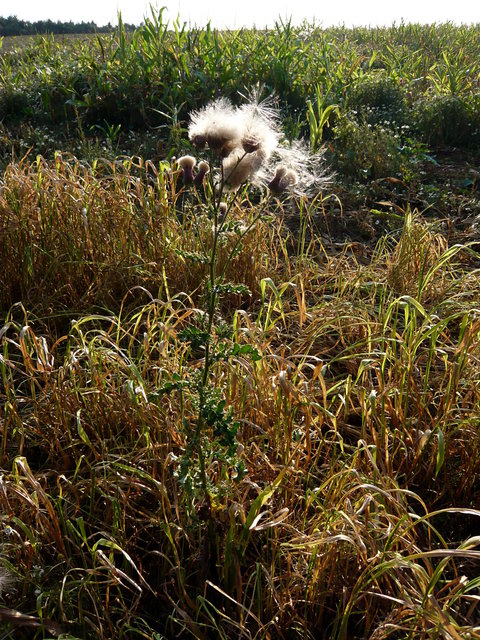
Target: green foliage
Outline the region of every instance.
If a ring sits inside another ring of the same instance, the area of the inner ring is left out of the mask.
[[[6,166],[0,178],[0,523],[2,607],[34,639],[50,636],[88,640],[190,638],[356,639],[477,637],[479,539],[471,534],[478,527],[480,472],[480,340],[477,214],[479,210],[477,158],[472,152],[462,164],[429,155],[428,145],[465,144],[478,128],[478,27],[395,25],[387,29],[322,29],[279,22],[274,32],[200,30],[167,23],[160,11],[132,34],[120,20],[114,35],[67,43],[40,37],[13,54],[7,41],[0,55],[1,152]],[[185,114],[218,94],[234,99],[259,80],[266,95],[275,89],[292,137],[309,133],[313,149],[326,140],[341,174],[329,193],[275,200],[243,187],[235,193],[225,193],[213,167],[203,185],[184,187],[180,170],[170,157],[185,145]],[[404,128],[405,104],[415,105],[416,129]],[[353,222],[370,228],[368,240],[360,239]],[[5,638],[18,637],[18,628],[1,628]],[[116,155],[133,147],[139,156]]]
[[[310,129],[310,139],[313,153],[319,149],[323,139],[325,128],[330,128],[332,125],[331,121],[337,116],[339,109],[338,105],[329,103],[329,94],[323,95],[318,84],[315,90],[315,102],[307,100],[307,119]]]
[[[4,87],[2,92],[0,94],[0,116],[4,121],[11,122],[20,121],[25,118],[31,108],[29,103],[28,96],[20,89],[11,86],[9,87]]]
[[[405,92],[396,81],[384,73],[370,73],[361,77],[350,87],[346,101],[346,107],[355,113],[357,118],[370,124],[388,123],[399,126],[405,123],[406,115],[406,99]]]
[[[29,40],[17,48],[7,40],[0,57],[0,117],[5,124],[57,127],[59,142],[65,134],[80,138],[82,129],[90,135],[103,131],[108,137],[121,125],[121,135],[115,137],[119,151],[132,152],[126,146],[127,131],[155,131],[168,151],[179,153],[187,114],[220,94],[238,102],[240,94],[257,85],[264,95],[277,94],[290,138],[309,131],[312,148],[317,148],[325,137],[331,139],[331,129],[338,115],[356,111],[358,120],[395,128],[410,123],[409,106],[419,103],[419,134],[423,140],[450,139],[440,135],[432,114],[447,107],[435,97],[454,96],[466,104],[470,119],[474,117],[474,97],[478,92],[478,52],[480,41],[478,26],[456,28],[451,25],[403,25],[369,30],[337,28],[323,29],[306,24],[299,28],[280,20],[273,30],[218,31],[208,26],[204,29],[188,29],[177,21],[169,22],[163,10],[151,12],[142,25],[133,31],[120,18],[114,32],[69,39],[44,36]],[[457,106],[461,123],[465,117]]]
[[[445,50],[442,53],[441,59],[433,64],[428,75],[428,79],[432,82],[437,94],[447,94],[452,96],[465,94],[469,92],[475,84],[475,77],[478,73],[480,69],[478,62],[472,64],[464,49],[462,48],[449,55]]]
[[[423,141],[435,147],[477,147],[480,141],[480,118],[478,110],[478,100],[466,99],[449,95],[442,95],[420,101],[415,107],[414,117],[416,130]]]
[[[402,166],[402,155],[400,151],[400,139],[398,135],[380,125],[374,126],[367,122],[360,123],[348,117],[343,117],[335,128],[336,161],[340,170],[347,178],[364,181],[386,177],[398,176]]]

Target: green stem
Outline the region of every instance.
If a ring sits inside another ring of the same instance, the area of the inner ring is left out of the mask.
[[[208,383],[213,356],[214,345],[211,339],[218,298],[216,287],[217,274],[218,246],[220,236],[225,226],[227,217],[237,197],[238,191],[231,200],[223,218],[219,221],[220,205],[223,198],[225,185],[223,167],[221,165],[221,180],[218,198],[213,197],[213,240],[208,265],[209,270],[208,279],[208,301],[207,306],[208,320],[206,333],[208,337],[205,347],[205,351],[202,376],[198,389],[199,411],[194,434],[194,444],[199,458],[201,485],[208,507],[209,517],[211,509],[211,502],[208,485],[205,456],[201,441],[205,426],[203,411],[205,400],[205,393]],[[264,206],[237,241],[227,260],[227,265],[222,269],[221,278],[225,275],[226,269],[242,239],[264,212]],[[212,192],[216,193],[212,177]]]
[[[253,218],[251,222],[239,237],[231,250],[221,273],[221,277],[223,278],[235,254],[237,248],[245,236],[256,224],[263,214],[270,199],[270,194],[264,201],[263,205],[261,209],[257,215]]]

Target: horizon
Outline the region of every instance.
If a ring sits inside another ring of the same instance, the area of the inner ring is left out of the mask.
[[[255,24],[239,26],[215,26],[210,18],[204,23],[194,23],[179,16],[166,18],[165,22],[185,24],[190,28],[205,28],[209,23],[212,28],[231,30],[235,30],[243,28],[254,28],[258,29],[273,28],[280,22],[285,24],[290,22],[294,26],[298,27],[304,25],[326,29],[331,28],[346,28],[350,29],[361,28],[387,28],[402,25],[440,25],[451,24],[455,26],[464,26],[471,27],[480,26],[480,19],[475,22],[455,21],[451,19],[444,20],[420,21],[414,20],[394,19],[389,23],[358,23],[352,24],[346,21],[326,24],[314,18],[310,21],[307,17],[300,21],[294,21],[291,16],[279,16],[267,25]],[[7,15],[0,14],[0,19],[7,19],[14,18],[27,23],[34,24],[41,22],[49,22],[63,24],[93,24],[99,28],[111,26],[113,29],[118,23],[120,15],[123,23],[139,28],[145,20],[152,16],[145,15],[139,22],[133,22],[124,18],[123,13],[119,12],[114,20],[105,23],[97,21],[91,18],[71,19],[66,19],[47,17],[34,19],[30,19],[11,14]]]
[[[237,29],[244,27],[270,28],[280,21],[288,21],[297,26],[307,23],[323,28],[334,27],[370,27],[391,26],[397,24],[434,24],[451,23],[459,25],[480,25],[480,12],[472,8],[472,3],[461,0],[454,5],[444,6],[429,0],[423,3],[407,0],[401,5],[387,5],[376,0],[361,4],[348,0],[341,0],[334,5],[318,7],[318,3],[307,0],[301,0],[293,7],[287,3],[269,1],[259,6],[256,0],[244,0],[241,9],[207,0],[201,3],[195,0],[173,0],[159,4],[143,1],[138,3],[130,0],[109,0],[100,4],[94,0],[85,0],[80,4],[65,3],[59,6],[55,0],[46,0],[40,4],[27,0],[2,0],[1,18],[11,17],[30,22],[45,20],[56,22],[94,22],[98,27],[117,24],[119,12],[124,22],[138,26],[149,16],[162,10],[165,21],[185,24],[190,28],[200,28],[209,24],[212,28]]]

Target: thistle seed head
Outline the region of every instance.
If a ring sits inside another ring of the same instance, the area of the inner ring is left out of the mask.
[[[280,144],[281,134],[278,109],[272,100],[260,102],[254,92],[245,104],[237,108],[224,98],[217,99],[198,111],[192,112],[189,129],[189,138],[196,145],[202,148],[206,145],[222,159],[223,179],[226,187],[232,190],[237,189],[248,180],[261,186],[267,185],[273,193],[280,193],[289,190],[299,195],[312,194],[321,190],[332,180],[325,170],[323,154],[312,154],[308,146],[304,143],[298,141],[286,146]],[[201,183],[204,177],[200,165],[195,181]]]
[[[195,134],[190,138],[195,147],[196,147],[200,150],[204,149],[207,143],[207,141],[206,136],[205,136],[201,134]]]
[[[228,157],[224,159],[222,163],[223,169],[224,181],[227,187],[231,190],[236,190],[249,179],[251,179],[260,168],[265,159],[264,155],[260,149],[252,153],[246,154],[242,148],[236,148]]]
[[[274,108],[270,101],[259,102],[257,96],[253,95],[248,103],[239,108],[239,114],[243,120],[243,132],[241,143],[243,150],[247,153],[261,152],[266,161],[269,158],[277,146],[280,138],[280,129],[278,123],[278,110]]]
[[[257,151],[260,147],[260,140],[257,138],[247,133],[242,139],[241,142],[244,152],[248,154]]]
[[[298,184],[299,178],[297,172],[282,165],[278,165],[275,172],[274,178],[269,182],[267,186],[274,194],[278,195]]]
[[[190,140],[195,144],[204,146],[208,143],[209,148],[220,156],[224,157],[237,145],[241,135],[241,124],[237,116],[236,111],[229,101],[223,97],[209,104],[201,110],[192,113],[190,120],[190,125],[188,131]]]
[[[198,167],[198,174],[201,174],[203,178],[205,175],[209,173],[210,169],[210,168],[209,164],[205,161],[204,162],[203,160],[199,162]]]
[[[226,203],[222,201],[222,202],[219,203],[219,213],[220,217],[224,217],[227,212],[227,210],[228,208]]]
[[[198,165],[198,171],[194,179],[194,183],[197,187],[201,185],[202,184],[205,177],[209,172],[210,168],[209,164],[205,161],[200,161]]]
[[[177,164],[183,169],[190,169],[190,172],[194,168],[196,164],[196,160],[194,156],[186,155],[181,157],[177,160]]]
[[[321,191],[331,182],[332,175],[327,173],[325,166],[323,153],[312,154],[308,146],[303,141],[296,141],[287,146],[278,146],[272,158],[277,163],[267,173],[266,182],[271,191],[278,194],[288,190],[297,195],[312,195]]]
[[[193,169],[196,164],[196,159],[192,156],[187,155],[179,158],[177,161],[178,166],[182,169],[182,180],[185,185],[192,184],[194,179],[193,174]]]

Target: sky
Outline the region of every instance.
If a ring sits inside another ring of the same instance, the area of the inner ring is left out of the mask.
[[[307,20],[323,27],[334,25],[359,26],[389,25],[399,21],[427,23],[451,21],[458,24],[480,23],[480,4],[472,0],[457,0],[453,2],[434,0],[403,0],[397,3],[386,0],[337,0],[333,2],[318,0],[201,0],[164,0],[160,3],[145,0],[0,0],[0,17],[14,15],[23,20],[34,21],[46,19],[80,22],[93,20],[99,26],[109,23],[116,24],[118,11],[121,11],[124,22],[139,24],[146,15],[150,15],[150,5],[166,8],[165,16],[171,21],[180,16],[180,21],[192,26],[204,26],[209,20],[215,28],[239,28],[243,26],[256,26],[260,28],[273,25],[278,18],[286,19],[291,18],[295,25]]]

